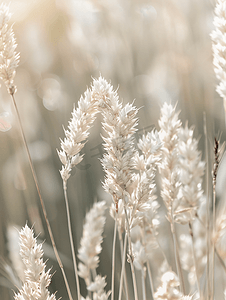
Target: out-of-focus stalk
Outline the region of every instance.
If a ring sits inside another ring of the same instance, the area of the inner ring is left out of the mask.
[[[14,95],[12,93],[12,98],[14,106],[15,107],[19,123],[19,125],[23,141],[28,157],[29,163],[32,173],[40,201],[47,227],[50,237],[53,248],[56,258],[61,270],[65,283],[69,297],[70,300],[73,300],[68,282],[60,257],[58,253],[50,224],[48,219],[47,214],[44,203],[39,186],[35,170],[33,164],[28,146],[26,140],[19,112],[16,103]]]
[[[0,48],[0,77],[4,82],[11,97],[17,116],[23,142],[28,158],[29,163],[35,183],[38,194],[46,223],[55,255],[63,275],[63,276],[69,297],[70,300],[73,300],[70,290],[69,286],[63,266],[56,247],[51,228],[47,215],[45,207],[41,194],[37,178],[31,157],[25,136],[20,116],[14,95],[16,91],[16,87],[14,84],[14,79],[19,62],[19,54],[15,50],[17,46],[12,27],[7,26],[11,16],[9,12],[9,8],[6,4],[1,4],[0,9],[0,41],[1,39]]]
[[[192,250],[194,262],[195,269],[196,279],[197,287],[199,295],[200,299],[201,297],[201,291],[199,279],[198,274],[198,268],[197,261],[195,253],[194,244],[194,238],[192,224],[193,223],[189,222],[189,230],[192,241]]]

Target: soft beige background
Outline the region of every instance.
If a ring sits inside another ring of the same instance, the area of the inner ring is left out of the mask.
[[[225,125],[222,101],[214,90],[216,83],[212,65],[211,41],[209,35],[212,30],[214,1],[206,0],[73,0],[11,0],[10,10],[13,14],[12,19],[21,59],[15,81],[18,88],[16,98],[43,196],[58,248],[62,255],[73,293],[75,292],[68,235],[61,179],[58,171],[61,167],[56,151],[60,146],[59,138],[64,136],[62,125],[66,127],[73,107],[94,77],[103,76],[113,84],[115,88],[119,87],[119,94],[124,103],[135,100],[135,104],[140,107],[137,139],[144,132],[158,125],[160,107],[165,101],[177,104],[183,124],[187,119],[189,125],[195,125],[195,136],[200,139],[200,149],[204,150],[203,123],[203,112],[206,111],[209,139],[211,144],[214,136],[222,132],[222,140],[225,136]],[[11,225],[20,227],[27,223],[33,225],[36,232],[45,243],[49,267],[53,266],[53,271],[57,270],[53,278],[52,291],[58,290],[57,297],[67,298],[63,280],[51,249],[48,235],[36,191],[22,143],[17,121],[10,99],[3,84],[0,93],[0,254],[9,264],[9,236],[6,229]],[[99,159],[103,152],[101,145],[101,119],[98,117],[85,148],[85,158],[70,178],[68,185],[73,231],[78,246],[82,233],[83,218],[94,200],[110,199],[103,191],[101,185],[104,176]],[[109,217],[105,234],[104,250],[101,257],[100,270],[102,275],[108,275],[108,284],[110,279],[109,263],[111,254],[112,232],[112,221]],[[11,299],[13,285],[1,275],[0,298],[6,300]],[[164,248],[169,248],[163,237],[162,242]],[[174,263],[169,250],[166,254]],[[224,185],[224,173],[221,184]]]

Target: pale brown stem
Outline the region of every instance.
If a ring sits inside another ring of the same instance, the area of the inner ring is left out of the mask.
[[[149,262],[147,262],[147,266],[149,279],[151,290],[153,300],[154,298],[154,288],[152,276]]]
[[[141,272],[142,286],[142,290],[143,300],[144,300],[148,299],[146,297],[146,286],[145,281],[146,275],[146,271],[143,269]]]
[[[215,247],[215,253],[219,259],[220,262],[225,272],[226,272],[226,267],[224,262],[217,250],[215,245],[214,249]],[[199,217],[197,213],[196,216],[199,221],[203,226],[204,228],[205,226],[205,225]]]
[[[14,105],[19,123],[20,130],[21,132],[22,138],[25,148],[28,158],[29,163],[36,187],[40,201],[42,209],[46,223],[49,234],[53,248],[56,258],[62,273],[66,287],[68,294],[70,300],[73,300],[68,282],[60,257],[57,250],[52,231],[47,215],[43,199],[42,198],[37,178],[33,164],[26,140],[20,116],[15,99],[15,98],[12,92],[11,94],[12,100]]]
[[[131,242],[130,229],[129,221],[127,212],[126,207],[126,205],[124,197],[123,196],[123,201],[125,217],[126,221],[127,233],[128,240],[129,252],[129,261],[131,268],[132,278],[133,282],[134,294],[135,300],[138,300],[138,296],[136,280],[134,267],[133,262],[132,246]]]
[[[121,271],[120,283],[119,290],[119,295],[118,300],[121,300],[122,296],[123,280],[125,269],[126,256],[127,240],[127,236],[125,233],[124,246],[123,257]]]
[[[215,252],[224,270],[226,273],[226,267],[224,261],[221,257],[216,248],[215,246]]]
[[[211,299],[213,300],[214,298],[215,289],[214,287],[215,269],[215,242],[213,238],[212,242],[212,290]],[[214,181],[213,186],[213,222],[212,235],[214,238],[215,234],[215,230],[216,214],[216,191],[215,189],[216,185]]]
[[[112,273],[111,290],[111,300],[114,300],[114,284],[115,280],[114,282],[115,270],[115,256],[116,244],[117,228],[117,214],[116,212],[116,217],[115,221],[114,230],[113,245],[112,254]]]
[[[78,275],[78,271],[76,259],[74,247],[74,243],[73,238],[71,224],[70,213],[68,200],[67,193],[67,185],[66,181],[63,181],[63,185],[64,195],[66,207],[67,218],[68,226],[69,236],[71,249],[73,261],[75,277],[76,278],[77,294],[78,300],[82,299],[81,298],[80,291],[79,279]]]
[[[211,296],[210,289],[211,289],[210,284],[211,286],[210,277],[210,259],[209,255],[210,243],[210,209],[209,190],[209,157],[208,144],[207,129],[206,118],[206,114],[204,111],[203,116],[203,124],[205,139],[205,148],[206,152],[205,156],[206,166],[206,193],[207,197],[206,210],[206,233],[207,231],[206,237],[207,235],[206,241],[207,261],[206,275],[207,281],[207,299],[210,300]]]
[[[179,254],[179,249],[177,237],[175,230],[175,226],[173,218],[173,214],[171,212],[171,230],[173,237],[174,247],[174,251],[176,264],[177,272],[179,277],[180,283],[180,288],[181,292],[185,295],[185,288],[184,281],[183,277],[181,264]]]
[[[124,249],[123,244],[122,235],[119,229],[118,228],[118,232],[120,244],[121,257],[121,261],[123,264],[123,247]],[[128,296],[129,294],[128,289],[128,285],[126,272],[124,272],[124,281],[125,289],[126,299],[129,300],[129,296]]]

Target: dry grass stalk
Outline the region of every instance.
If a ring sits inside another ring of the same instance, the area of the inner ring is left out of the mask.
[[[178,144],[179,140],[178,136],[181,125],[181,122],[178,118],[178,112],[176,112],[176,108],[171,105],[165,103],[161,110],[161,116],[159,121],[160,131],[160,138],[163,144],[162,150],[163,156],[161,164],[159,168],[162,180],[162,190],[161,194],[167,209],[167,218],[171,225],[171,231],[173,236],[174,242],[174,247],[177,270],[181,283],[180,287],[183,294],[185,290],[180,260],[179,255],[178,243],[176,234],[175,229],[175,223],[174,219],[175,215],[175,211],[178,205],[179,201],[179,192],[181,184],[180,179],[179,169]]]
[[[133,136],[136,130],[137,120],[136,116],[138,111],[137,108],[130,104],[128,104],[123,107],[119,100],[117,93],[110,84],[100,77],[98,80],[94,80],[93,87],[93,96],[99,100],[99,108],[104,118],[103,127],[108,137],[103,137],[105,143],[104,145],[106,152],[103,157],[102,162],[106,175],[104,185],[105,190],[112,195],[112,198],[116,208],[116,217],[118,220],[118,210],[119,200],[121,199],[123,204],[126,223],[126,233],[128,236],[129,252],[130,262],[134,288],[135,298],[137,300],[137,292],[135,275],[132,260],[132,248],[131,244],[129,219],[127,213],[127,208],[130,197],[130,190],[133,180],[132,181],[133,171],[133,157],[136,151],[133,145],[134,143],[134,138]]]
[[[19,63],[19,54],[15,52],[16,47],[17,47],[12,28],[8,28],[8,21],[10,20],[11,14],[9,14],[9,9],[7,5],[1,3],[0,10],[0,39],[1,44],[0,63],[0,77],[6,85],[9,94],[10,94],[15,108],[19,123],[19,127],[21,132],[22,138],[24,145],[28,158],[29,163],[32,173],[38,194],[41,204],[44,216],[46,222],[50,237],[57,260],[62,272],[65,283],[70,300],[72,300],[72,297],[69,286],[60,257],[58,253],[47,214],[44,203],[39,186],[37,178],[29,150],[25,136],[19,112],[14,95],[16,91],[16,87],[14,84],[14,79],[16,72],[16,68]]]
[[[214,143],[214,162],[212,174],[213,178],[213,230],[212,234],[213,238],[215,236],[216,228],[216,183],[218,170],[221,159],[223,155],[225,146],[225,141],[220,147],[220,143],[219,141],[215,136]],[[214,288],[215,268],[215,242],[213,239],[212,244],[212,294],[211,299],[214,299]]]
[[[77,109],[73,108],[72,117],[69,122],[68,129],[64,130],[66,137],[61,142],[61,150],[57,151],[60,159],[62,163],[62,168],[60,172],[63,182],[64,195],[66,207],[68,224],[69,235],[74,267],[75,276],[76,280],[77,290],[78,299],[80,299],[80,289],[77,266],[76,257],[74,247],[71,224],[69,206],[67,194],[67,181],[70,177],[72,168],[81,162],[83,158],[83,155],[80,155],[80,151],[84,146],[89,134],[89,129],[93,124],[97,111],[98,102],[93,96],[91,90],[88,88],[84,95],[79,100]]]

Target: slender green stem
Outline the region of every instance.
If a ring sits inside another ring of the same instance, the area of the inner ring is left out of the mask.
[[[36,174],[31,157],[30,153],[25,136],[20,116],[15,99],[15,98],[12,92],[11,94],[12,100],[14,105],[19,123],[20,130],[21,132],[22,138],[25,148],[28,158],[28,159],[32,174],[35,184],[37,190],[41,205],[43,213],[46,223],[49,234],[53,248],[56,258],[62,273],[66,287],[68,294],[70,300],[73,300],[68,282],[60,257],[58,253],[50,224],[47,215],[46,209],[44,203],[39,186]]]
[[[68,200],[67,191],[67,183],[65,180],[63,183],[64,194],[66,209],[67,217],[68,227],[70,243],[72,255],[74,268],[75,278],[76,278],[77,294],[78,300],[80,300],[81,299],[80,290],[79,280],[78,273],[76,258],[75,253],[74,247],[74,243],[73,238],[71,225],[70,212]]]
[[[115,266],[115,256],[116,244],[117,228],[117,214],[116,212],[116,217],[115,221],[114,230],[113,245],[112,254],[112,274],[111,291],[111,300],[114,300],[114,282]]]

